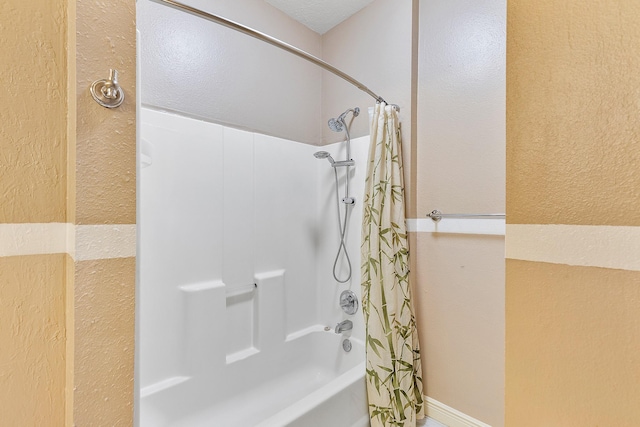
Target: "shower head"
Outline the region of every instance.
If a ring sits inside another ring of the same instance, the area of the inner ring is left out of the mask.
[[[319,151],[315,153],[314,152],[314,157],[316,157],[318,159],[328,159],[329,162],[333,165],[335,162],[331,155],[326,151]]]
[[[339,120],[335,118],[331,118],[328,122],[328,125],[331,130],[335,132],[341,132],[344,128],[344,126],[342,120]]]
[[[360,114],[360,110],[357,106],[353,109],[349,109],[344,112],[336,118],[332,118],[328,121],[328,125],[331,130],[335,132],[340,132],[344,130],[346,126],[345,119],[346,115],[350,112],[353,112],[353,116],[356,117]]]

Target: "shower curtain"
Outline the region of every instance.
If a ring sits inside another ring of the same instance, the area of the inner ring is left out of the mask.
[[[375,108],[371,130],[371,142],[365,192],[362,238],[362,285],[363,311],[366,327],[366,375],[370,417],[372,427],[384,427],[391,426],[414,427],[417,419],[424,418],[424,407],[419,345],[410,292],[409,275],[409,252],[405,221],[404,190],[400,131],[397,111],[391,106],[379,102]]]

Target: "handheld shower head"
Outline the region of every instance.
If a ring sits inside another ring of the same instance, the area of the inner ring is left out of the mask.
[[[328,160],[332,166],[335,162],[331,155],[326,151],[319,151],[315,153],[314,152],[314,157],[318,159],[328,159]]]

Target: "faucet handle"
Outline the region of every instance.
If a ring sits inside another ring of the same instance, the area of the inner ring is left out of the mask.
[[[357,297],[353,291],[346,290],[341,293],[340,298],[340,305],[343,311],[347,314],[352,315],[356,313],[358,309],[358,301]]]

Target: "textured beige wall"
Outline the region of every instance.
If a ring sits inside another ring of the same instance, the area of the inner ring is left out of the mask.
[[[26,1],[5,3],[2,7],[0,73],[7,97],[0,110],[3,171],[0,190],[4,197],[0,213],[0,223],[24,223],[75,222],[76,215],[82,224],[135,223],[135,1],[106,2]],[[0,371],[1,424],[50,426],[73,425],[132,425],[133,396],[133,337],[135,262],[133,258],[75,263],[69,254],[0,257],[0,325]],[[110,67],[119,69],[128,100],[119,110],[105,110],[90,98],[88,88],[93,80],[106,77]],[[19,244],[20,240],[33,241],[45,236],[17,236],[16,247],[29,247]],[[57,242],[51,247],[64,247],[64,243]],[[76,40],[76,11],[78,35]]]
[[[637,24],[637,2],[630,0],[611,0],[583,3],[548,0],[535,2],[516,0],[509,2],[507,64],[507,220],[518,231],[521,224],[532,224],[551,229],[556,224],[565,224],[564,243],[561,238],[554,242],[557,257],[547,256],[548,263],[507,259],[506,302],[506,421],[508,426],[585,425],[638,426],[640,393],[640,310],[640,272],[596,267],[599,263],[607,266],[626,247],[605,239],[597,246],[607,253],[599,260],[579,253],[590,251],[589,246],[579,244],[591,226],[612,236],[625,232],[622,226],[640,226],[640,178],[638,141],[640,120],[637,88],[640,82],[636,70],[640,64],[640,28]],[[577,251],[575,259],[591,260],[593,266],[571,266],[562,264],[563,249]],[[510,234],[507,228],[507,247],[522,246],[523,233]],[[542,239],[540,253],[546,243]]]
[[[633,427],[638,425],[640,418],[640,326],[640,272],[507,260],[507,309],[506,420],[507,426],[527,427],[550,426],[602,426]]]
[[[0,189],[4,201],[0,205],[0,223],[66,222],[66,160],[67,66],[66,47],[66,1],[22,0],[10,0],[3,3],[1,10],[2,20],[0,27],[0,81],[3,87],[0,108],[0,158],[2,165]]]
[[[411,233],[411,248],[414,296],[420,338],[425,381],[425,391],[428,396],[495,427],[503,425],[504,397],[504,239],[500,236],[480,236],[448,234]]]
[[[76,203],[76,223],[81,224],[135,224],[136,189],[135,180],[136,163],[135,80],[136,63],[135,0],[110,0],[98,2],[77,1],[77,16],[76,73],[77,92]],[[125,102],[117,109],[107,109],[98,105],[90,95],[89,88],[93,81],[108,77],[109,67],[119,71],[119,81],[125,93]]]
[[[508,127],[509,141],[507,157],[509,179],[507,184],[509,223],[566,224],[640,225],[640,176],[637,172],[640,161],[640,107],[638,103],[640,82],[640,27],[638,23],[638,2],[631,0],[609,0],[587,3],[544,0],[535,2],[515,1],[509,3],[508,50]]]
[[[65,254],[0,257],[0,333],[0,395],[1,408],[0,426],[63,426],[65,416]]]
[[[67,147],[68,73],[67,36],[68,10],[66,1],[10,1],[1,5],[0,42],[0,82],[3,88],[0,109],[0,195],[0,223],[34,223],[65,222],[67,218]],[[66,406],[66,292],[67,256],[63,254],[0,257],[0,379],[1,425],[64,425]],[[19,242],[23,236],[16,236]]]
[[[64,425],[68,427],[73,427],[75,382],[74,376],[75,346],[75,335],[74,331],[75,325],[75,291],[74,287],[75,283],[75,261],[70,255],[65,254],[65,333],[66,337],[65,350],[65,386],[64,390],[65,398],[64,402],[65,406],[65,420]]]
[[[133,388],[135,285],[135,258],[108,259],[76,262],[75,293],[75,387],[74,420],[76,426],[131,426],[133,422]]]
[[[74,225],[76,221],[76,159],[77,120],[76,79],[76,1],[67,1],[67,82],[67,97],[68,101],[67,110],[67,150],[66,169],[67,173],[66,192],[67,197],[66,204],[66,222]],[[65,329],[66,333],[65,360],[66,379],[65,384],[65,426],[73,426],[74,365],[75,342],[73,333],[75,322],[74,296],[75,274],[75,261],[68,253],[65,260],[66,264],[65,271]]]
[[[101,2],[76,2],[77,11],[76,70],[77,74],[76,203],[77,224],[136,224],[136,130],[135,103],[136,61],[135,0],[110,0]],[[91,261],[80,261],[75,263],[73,376],[74,384],[73,420],[79,426],[98,426],[107,425],[130,426],[133,422],[133,383],[135,290],[135,258],[117,258]],[[109,68],[118,69],[120,83],[125,93],[125,101],[117,110],[100,107],[92,98],[88,90],[93,80],[107,78]]]

